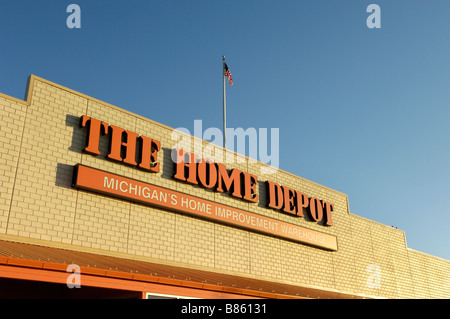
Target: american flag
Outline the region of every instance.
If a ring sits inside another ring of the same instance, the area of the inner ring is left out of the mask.
[[[231,77],[231,73],[226,63],[224,65],[224,76],[227,76],[230,84],[231,86],[233,85],[233,81]]]

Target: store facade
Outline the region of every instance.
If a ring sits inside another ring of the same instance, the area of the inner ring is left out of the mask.
[[[450,262],[407,248],[405,232],[350,213],[347,195],[281,170],[272,173],[269,166],[224,149],[213,161],[201,157],[209,143],[189,136],[188,148],[181,148],[173,137],[174,129],[38,77],[30,76],[25,101],[0,94],[2,163],[0,208],[0,298],[25,297],[37,290],[47,297],[88,298],[346,298],[450,298]]]

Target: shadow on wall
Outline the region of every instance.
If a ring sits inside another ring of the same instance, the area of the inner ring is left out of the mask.
[[[71,151],[81,154],[85,144],[88,134],[87,135],[87,130],[83,129],[80,128],[80,117],[68,114],[67,116],[66,114],[66,126],[74,128],[73,129],[71,145],[67,148]]]
[[[65,125],[73,129],[72,135],[72,139],[71,143],[67,149],[71,151],[82,155],[82,150],[84,147],[84,143],[87,137],[87,131],[80,129],[80,117],[68,114],[66,117]],[[72,182],[74,166],[66,164],[61,163],[57,163],[55,185],[59,187],[68,188],[72,188]]]
[[[74,167],[73,165],[64,164],[60,163],[57,163],[56,174],[55,185],[59,187],[70,188],[72,188],[72,182]]]

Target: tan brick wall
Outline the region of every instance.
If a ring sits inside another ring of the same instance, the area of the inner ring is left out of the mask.
[[[12,196],[20,153],[20,149],[27,108],[25,103],[8,98],[0,94],[0,112],[1,117],[0,134],[0,144],[1,148],[0,159],[0,166],[2,170],[0,177],[0,232],[6,233],[8,225],[10,208]],[[23,224],[24,228],[26,223]]]
[[[444,298],[448,299],[450,296],[450,263],[446,260],[419,252],[412,250],[408,250],[408,255],[410,263],[410,268],[412,280],[411,285],[413,288],[414,296],[417,298]]]
[[[0,133],[2,174],[0,178],[0,237],[74,249],[121,255],[130,258],[150,260],[254,277],[364,296],[386,298],[450,298],[450,262],[407,249],[404,232],[349,213],[347,195],[280,170],[274,175],[261,174],[262,163],[249,163],[247,158],[235,154],[236,164],[225,163],[228,168],[237,168],[256,175],[263,190],[262,181],[270,180],[334,203],[333,226],[327,227],[269,209],[264,206],[265,194],[259,191],[260,203],[251,203],[172,179],[173,169],[170,153],[176,142],[170,139],[173,129],[37,77],[32,77],[27,102],[0,95],[1,126]],[[190,217],[180,214],[88,192],[75,190],[71,186],[73,165],[79,163],[263,215],[336,236],[338,241],[338,251],[328,251],[273,237]],[[93,156],[82,152],[87,135],[86,130],[79,127],[79,118],[84,114],[160,141],[160,173],[150,173],[105,159],[108,146],[105,138],[101,139],[101,155]],[[369,264],[380,268],[379,286],[372,286],[367,282],[371,275]],[[191,144],[196,146],[195,152],[201,155],[201,148],[208,143],[192,139]]]

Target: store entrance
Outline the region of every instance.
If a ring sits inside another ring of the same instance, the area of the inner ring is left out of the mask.
[[[84,286],[80,288],[69,288],[64,284],[63,284],[15,279],[4,278],[0,278],[0,299],[139,299],[142,297],[142,293],[137,291],[132,291]]]

